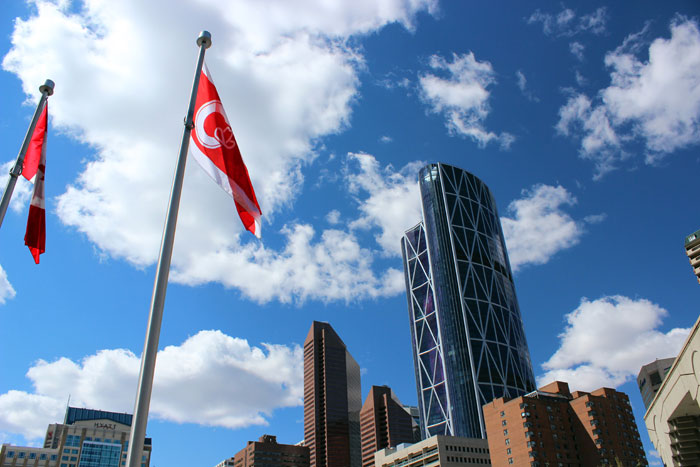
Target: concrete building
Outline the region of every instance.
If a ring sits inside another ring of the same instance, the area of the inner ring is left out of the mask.
[[[219,463],[216,467],[309,467],[309,450],[307,447],[294,445],[282,444],[277,443],[276,436],[266,434],[260,437],[258,441],[248,441],[246,447],[241,450],[232,457]]]
[[[0,467],[119,467],[125,465],[127,454],[132,414],[118,413],[83,408],[67,407],[64,423],[48,425],[43,448],[19,447],[4,443],[0,449]],[[141,467],[150,467],[151,438],[145,438]]]
[[[609,388],[602,388],[590,393],[580,391],[570,392],[567,383],[556,381],[534,392],[512,399],[499,398],[484,406],[484,415],[486,422],[492,465],[497,466],[578,466],[583,467],[605,465],[637,466],[648,465],[627,395]]]
[[[395,447],[401,444],[415,442],[419,439],[414,439],[413,428],[413,420],[411,416],[404,408],[392,390],[386,386],[372,386],[360,412],[360,425],[362,460],[362,467],[374,467],[374,452],[387,447]]]
[[[700,465],[700,317],[693,327],[680,352],[657,392],[644,417],[645,423],[651,440],[666,466]]]
[[[686,237],[685,242],[685,250],[698,281],[700,284],[700,229],[692,234]]]
[[[490,465],[489,450],[487,440],[479,438],[470,438],[436,435],[411,445],[400,445],[395,448],[386,448],[379,451],[375,454],[375,467],[421,467],[425,466],[436,467],[460,467],[474,465]]]
[[[309,449],[310,467],[360,467],[361,461],[359,413],[362,406],[361,393],[360,367],[348,352],[344,343],[328,323],[314,321],[304,343],[304,443]]]
[[[663,359],[658,359],[642,367],[638,375],[637,380],[638,386],[646,409],[648,409],[661,384],[674,362],[676,358],[665,358]]]
[[[488,187],[474,175],[455,167],[440,163],[427,165],[418,174],[424,219],[404,233],[402,248],[422,436],[426,438],[437,434],[485,438],[486,434],[481,407],[495,398],[504,397],[512,398],[533,391],[536,387],[505,243],[495,201]]]

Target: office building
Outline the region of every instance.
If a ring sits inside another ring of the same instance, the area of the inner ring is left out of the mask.
[[[648,409],[659,388],[663,380],[669,371],[676,358],[664,358],[650,363],[642,367],[638,375],[637,380],[638,386],[646,409]]]
[[[18,447],[4,443],[0,449],[0,467],[119,467],[125,465],[127,455],[132,415],[124,413],[118,413],[82,408],[68,407],[62,424],[49,424],[42,448]],[[141,467],[150,466],[151,438],[145,438]]]
[[[487,440],[480,438],[470,438],[436,435],[411,445],[402,444],[394,448],[385,448],[375,453],[375,467],[421,467],[425,466],[436,467],[460,467],[477,465],[482,466],[491,465]]]
[[[360,368],[347,350],[344,343],[328,323],[314,321],[304,343],[304,443],[309,449],[310,467],[359,467],[361,463],[359,413],[362,405],[361,394]]]
[[[484,438],[486,434],[481,407],[495,398],[504,397],[512,398],[535,390],[534,377],[501,226],[494,198],[486,185],[472,174],[458,168],[439,163],[426,166],[419,173],[419,186],[422,199],[423,220],[404,234],[402,248],[422,434],[423,439],[437,434]]]
[[[698,281],[700,284],[700,229],[685,238],[685,250]]]
[[[590,393],[581,391],[570,392],[567,382],[556,381],[530,393],[513,399],[499,398],[484,406],[484,410],[492,465],[497,466],[575,466],[580,467],[604,465],[632,467],[648,465],[627,395],[610,388],[601,388]]]
[[[700,465],[700,318],[698,318],[691,330],[689,335],[644,416],[645,423],[651,440],[666,466]]]
[[[386,447],[394,447],[404,443],[413,443],[419,440],[414,438],[412,417],[404,408],[392,390],[386,386],[372,386],[360,412],[360,427],[361,439],[362,467],[374,467],[374,456],[375,452]]]
[[[307,447],[277,443],[276,436],[266,434],[260,437],[258,441],[248,441],[247,445],[233,457],[221,462],[215,467],[309,467],[309,450]]]

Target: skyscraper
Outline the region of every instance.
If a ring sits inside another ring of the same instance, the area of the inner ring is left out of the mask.
[[[698,281],[700,283],[700,229],[685,238],[685,250]]]
[[[361,391],[360,368],[347,350],[344,343],[328,323],[314,321],[304,343],[304,443],[309,449],[311,467],[357,467],[361,466],[359,414],[362,405]]]
[[[423,220],[404,234],[402,247],[422,436],[445,435],[485,438],[486,434],[481,407],[495,398],[503,397],[512,398],[533,391],[536,387],[501,226],[493,196],[487,186],[475,176],[458,168],[440,163],[427,165],[419,173],[419,184],[422,200]]]
[[[411,415],[404,408],[392,390],[386,386],[372,386],[360,412],[361,441],[362,457],[362,467],[373,467],[375,454],[378,450],[388,447],[395,447],[403,443],[413,443],[417,441],[414,437],[412,428],[413,422]]]

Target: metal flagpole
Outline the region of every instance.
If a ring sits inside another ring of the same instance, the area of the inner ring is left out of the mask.
[[[10,177],[0,203],[0,227],[3,221],[18,178],[22,171],[25,155],[36,126],[39,117],[48,97],[53,94],[55,85],[52,80],[47,79],[44,84],[40,86],[39,90],[41,91],[42,95],[36,109],[20,150],[15,164],[9,173]]]
[[[158,265],[156,275],[142,360],[130,436],[126,465],[130,467],[141,467],[143,450],[153,382],[157,351],[170,266],[180,199],[184,177],[186,161],[191,131],[193,127],[193,116],[199,81],[204,59],[205,51],[211,44],[211,34],[207,31],[202,31],[197,40],[197,44],[200,48],[183,135],[171,192],[169,205],[162,240]]]

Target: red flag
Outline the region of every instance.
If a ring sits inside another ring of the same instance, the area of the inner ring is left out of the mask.
[[[25,244],[29,249],[37,265],[40,255],[45,252],[46,229],[45,218],[44,183],[46,156],[47,112],[48,103],[46,103],[37,123],[25,156],[22,174],[28,179],[35,178],[33,195],[31,200],[25,238]]]
[[[195,107],[194,124],[189,151],[203,168],[216,182],[222,188],[233,197],[239,214],[245,228],[259,238],[261,233],[260,218],[262,214],[253,189],[248,172],[216,89],[205,64],[200,76]]]

